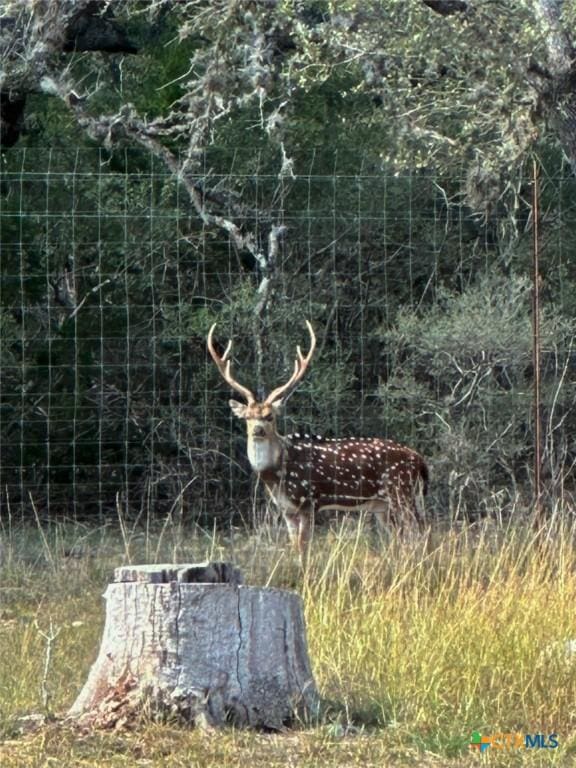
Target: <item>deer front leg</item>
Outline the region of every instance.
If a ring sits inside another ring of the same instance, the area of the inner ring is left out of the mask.
[[[301,511],[299,515],[298,542],[298,549],[301,560],[304,560],[309,548],[312,526],[310,513]]]
[[[284,517],[287,527],[290,541],[294,548],[299,548],[300,515],[297,513],[284,512]]]
[[[298,553],[302,562],[307,554],[310,541],[312,526],[310,512],[297,511],[299,512],[285,512],[284,515],[291,543]]]

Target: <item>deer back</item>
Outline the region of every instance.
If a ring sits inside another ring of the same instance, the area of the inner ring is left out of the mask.
[[[374,438],[326,439],[308,436],[292,435],[284,438],[284,448],[280,467],[262,479],[269,485],[278,483],[281,476],[284,493],[292,504],[299,506],[308,505],[315,509],[330,506],[354,509],[371,500],[390,499],[397,503],[411,503],[416,492],[426,492],[428,484],[428,470],[423,458],[416,452],[393,441]]]

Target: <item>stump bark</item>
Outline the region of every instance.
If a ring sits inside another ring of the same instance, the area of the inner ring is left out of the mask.
[[[134,566],[115,569],[115,581],[106,589],[106,619],[100,650],[84,687],[69,712],[69,716],[84,724],[106,727],[128,725],[144,715],[153,718],[174,718],[202,726],[220,726],[229,724],[278,730],[298,719],[310,719],[317,713],[318,697],[308,657],[302,601],[297,594],[285,590],[242,586],[240,571],[224,563]]]

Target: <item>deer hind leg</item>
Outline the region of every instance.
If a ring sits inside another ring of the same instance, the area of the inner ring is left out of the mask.
[[[426,526],[426,520],[423,490],[422,484],[418,479],[412,484],[406,482],[391,495],[390,499],[392,507],[392,519],[394,524],[402,534],[407,534],[411,536],[416,532],[425,530]]]
[[[403,541],[413,543],[428,540],[429,527],[427,522],[424,505],[423,489],[418,481],[410,489],[398,494],[396,499],[398,519],[398,529]]]
[[[394,519],[391,513],[391,500],[388,498],[383,498],[373,504],[372,509],[374,525],[373,528],[377,543],[381,546],[387,543],[390,537],[390,530],[394,523]]]
[[[388,493],[372,505],[372,511],[376,524],[375,528],[382,543],[389,541],[392,531],[396,531],[402,539],[410,539],[419,528],[420,517],[413,498],[402,492],[397,491]]]
[[[428,527],[428,522],[426,511],[425,503],[424,486],[422,480],[418,479],[415,484],[413,499],[413,505],[415,518],[419,527],[423,530]]]

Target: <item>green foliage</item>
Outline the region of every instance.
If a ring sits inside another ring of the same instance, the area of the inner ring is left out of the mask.
[[[495,274],[484,278],[462,294],[440,290],[437,302],[423,314],[407,309],[400,312],[395,328],[380,330],[387,351],[390,376],[380,387],[380,395],[387,419],[399,428],[405,427],[406,414],[415,415],[421,443],[435,448],[434,466],[444,485],[445,503],[449,500],[453,512],[482,510],[487,489],[502,486],[513,499],[519,483],[530,475],[534,439],[531,286],[525,278]],[[567,449],[566,442],[553,448],[553,435],[562,423],[573,422],[576,415],[568,385],[562,386],[562,405],[558,403],[559,390],[558,369],[569,365],[576,328],[574,322],[546,310],[542,319],[543,378],[542,403],[546,433],[545,441],[550,451],[563,454],[550,459],[550,465],[563,464]],[[568,479],[567,475],[553,477],[552,471],[549,480],[552,487]],[[465,502],[460,494],[464,487],[466,491]]]
[[[308,24],[300,18],[292,27],[296,43],[289,70],[290,83],[296,83],[299,92],[315,93],[319,87],[332,90],[334,100],[341,98],[354,112],[353,127],[388,166],[400,168],[431,167],[450,169],[451,173],[476,161],[489,171],[495,184],[506,167],[510,173],[534,138],[532,106],[534,99],[527,84],[526,68],[531,58],[545,59],[545,33],[533,4],[524,1],[509,7],[504,4],[481,4],[471,13],[443,17],[421,3],[394,2],[331,3],[327,14],[315,24]],[[346,111],[333,127],[346,133]]]
[[[135,511],[152,504],[161,515],[184,493],[189,513],[206,519],[228,514],[231,503],[249,510],[250,490],[240,425],[231,422],[225,387],[204,351],[207,328],[218,321],[218,339],[234,338],[234,363],[240,379],[255,390],[268,391],[291,373],[296,345],[306,343],[304,318],[311,320],[319,336],[318,352],[306,380],[286,408],[286,427],[331,435],[383,434],[418,447],[434,464],[440,496],[474,486],[473,500],[491,491],[529,487],[533,432],[530,398],[532,372],[528,282],[531,253],[531,179],[526,178],[531,152],[538,147],[540,176],[546,456],[551,485],[565,481],[574,455],[567,436],[573,424],[571,370],[574,300],[574,181],[566,179],[554,138],[543,123],[533,82],[526,79],[530,61],[547,61],[547,33],[529,2],[475,4],[473,13],[442,17],[420,2],[301,2],[261,3],[191,0],[171,6],[115,5],[115,10],[141,48],[137,56],[73,55],[49,63],[82,98],[76,113],[68,102],[36,94],[28,97],[27,130],[18,146],[3,153],[1,197],[1,435],[5,460],[2,472],[13,502],[25,504],[31,491],[42,509],[114,515],[118,502]],[[97,150],[84,129],[105,126],[99,136],[106,146]],[[282,225],[276,257],[270,261],[270,232]],[[168,172],[161,149],[177,163]]]
[[[81,515],[113,515],[119,502],[134,512],[150,505],[161,515],[184,495],[183,513],[205,520],[229,515],[230,505],[247,515],[251,494],[242,427],[229,413],[227,388],[206,355],[205,337],[214,321],[219,342],[234,339],[233,363],[240,381],[262,394],[290,376],[297,344],[307,345],[304,318],[312,321],[319,339],[315,360],[298,393],[286,404],[284,430],[309,431],[330,436],[370,435],[390,437],[420,449],[433,465],[437,504],[441,511],[466,488],[471,512],[486,493],[528,488],[532,452],[530,290],[527,280],[497,269],[527,270],[529,249],[520,236],[505,256],[465,207],[453,202],[456,185],[427,172],[391,177],[362,153],[314,153],[294,169],[302,174],[286,181],[264,172],[273,159],[257,152],[259,174],[247,174],[253,153],[226,147],[210,149],[210,163],[221,170],[219,190],[242,204],[247,230],[253,227],[265,250],[271,223],[282,221],[286,226],[263,300],[263,274],[257,261],[201,222],[176,182],[145,152],[69,149],[65,151],[15,150],[5,154],[2,207],[2,383],[0,410],[4,457],[2,480],[12,503],[29,510],[30,492],[38,509]],[[568,182],[554,198],[551,183],[544,188],[552,228],[543,221],[546,291],[559,291],[560,303],[546,293],[543,329],[546,462],[551,489],[566,485],[572,453],[568,436],[574,420],[569,369],[573,335],[570,314],[572,274],[556,225],[570,242],[572,222]]]
[[[520,192],[520,178],[541,129],[545,144],[549,134],[543,120],[545,98],[534,73],[547,67],[550,29],[543,23],[535,3],[479,3],[469,12],[443,16],[421,2],[299,2],[262,3],[188,0],[170,7],[135,8],[131,3],[117,4],[117,16],[139,45],[139,54],[119,61],[114,57],[72,56],[66,66],[66,91],[74,81],[86,102],[77,116],[86,127],[87,119],[110,114],[119,126],[129,112],[141,116],[151,127],[149,136],[186,155],[189,165],[196,164],[202,151],[210,145],[240,146],[247,136],[267,154],[280,147],[290,161],[297,162],[310,147],[361,148],[391,170],[433,168],[462,178],[462,189],[476,207],[489,215],[504,204],[511,215]],[[59,77],[61,61],[49,63]],[[570,35],[569,16],[563,19],[566,35]]]

